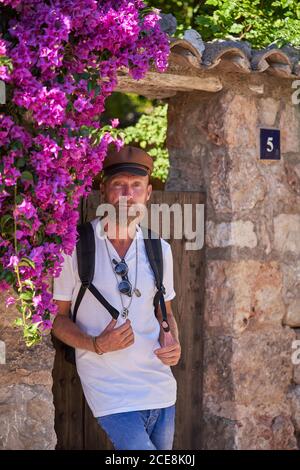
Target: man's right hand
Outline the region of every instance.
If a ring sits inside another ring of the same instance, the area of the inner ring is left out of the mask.
[[[117,320],[113,319],[111,321],[99,336],[96,337],[96,345],[99,349],[105,353],[127,348],[134,343],[134,336],[130,321],[128,318],[125,323],[120,326],[116,328],[115,327]]]

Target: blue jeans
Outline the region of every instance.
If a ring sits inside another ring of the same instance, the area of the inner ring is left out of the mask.
[[[172,450],[175,426],[175,405],[166,408],[146,410],[118,413],[96,418],[99,424],[109,437],[116,450]]]

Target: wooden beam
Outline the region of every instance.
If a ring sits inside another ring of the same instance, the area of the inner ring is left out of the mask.
[[[131,91],[136,90],[137,94],[142,89],[149,89],[152,94],[156,90],[158,94],[170,91],[201,91],[216,92],[222,90],[222,83],[218,77],[213,77],[211,76],[207,77],[189,76],[166,73],[162,73],[148,72],[145,77],[139,80],[134,80],[128,75],[118,75],[118,83],[116,91],[127,91],[125,90]]]

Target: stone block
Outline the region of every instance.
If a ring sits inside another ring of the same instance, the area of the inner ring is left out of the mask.
[[[294,299],[287,307],[287,311],[285,316],[283,320],[283,324],[287,325],[293,328],[299,328],[300,326],[300,298],[296,299]]]
[[[229,262],[225,261],[207,261],[205,285],[205,305],[206,305],[204,314],[205,316],[205,323],[207,328],[219,328],[223,334],[232,334],[232,325],[234,314],[234,289],[229,287],[226,278],[226,268]]]
[[[282,290],[284,302],[288,304],[293,300],[299,296],[300,288],[300,261],[294,260],[295,261],[284,262],[280,263],[281,271],[283,275],[283,288]]]
[[[257,132],[258,112],[255,99],[251,96],[236,95],[232,94],[232,99],[227,104],[227,108],[225,114],[224,126],[225,132],[225,141],[230,148],[238,148],[242,154],[244,148],[246,149],[251,148],[256,145],[257,137]]]
[[[248,415],[240,421],[237,429],[236,440],[237,446],[239,450],[298,450],[297,441],[294,432],[294,426],[290,415],[278,410],[276,414],[268,412],[267,408],[259,411],[251,406],[248,410]]]
[[[232,222],[216,224],[209,220],[206,225],[206,229],[207,239],[206,243],[208,247],[222,247],[233,246],[241,248],[247,247],[249,248],[253,248],[257,246],[257,237],[254,230],[254,224],[250,221],[237,220]]]
[[[300,127],[299,129],[300,121],[300,116],[299,107],[287,104],[286,103],[282,112],[281,110],[279,127],[281,131],[281,150],[282,154],[293,152],[297,153],[300,149],[299,143]]]
[[[263,98],[259,100],[259,116],[260,124],[262,127],[267,126],[265,127],[274,126],[279,108],[280,101],[272,98]]]
[[[241,404],[245,406],[264,406],[265,403],[274,404],[280,407],[285,402],[288,389],[292,379],[293,373],[292,355],[293,351],[292,346],[296,334],[289,328],[275,327],[266,326],[258,331],[246,331],[238,338],[233,340],[232,349],[233,349],[231,365],[234,387],[235,400],[237,404]]]
[[[248,260],[249,261],[234,262],[228,263],[226,267],[227,286],[232,289],[234,294],[234,306],[233,333],[238,334],[247,329],[254,330],[267,324],[272,325],[281,325],[282,319],[285,313],[285,306],[283,302],[281,294],[282,282],[282,275],[277,262],[270,262],[262,263],[258,261]]]
[[[258,169],[257,158],[257,151],[252,145],[243,155],[243,151],[230,150],[231,165],[231,169],[228,175],[227,185],[230,190],[231,203],[233,212],[249,211],[255,208],[260,202],[264,201],[268,190],[267,181],[261,174]]]
[[[56,442],[56,436],[53,425],[54,419],[53,407],[49,405],[53,404],[53,398],[51,390],[45,388],[37,385],[31,386],[19,384],[11,387],[6,397],[5,401],[0,403],[0,449],[5,450],[50,450],[55,448]]]
[[[274,218],[274,244],[275,248],[280,254],[284,254],[286,252],[290,252],[296,255],[300,255],[300,214],[280,214]]]
[[[211,329],[205,334],[204,353],[204,370],[205,370],[203,387],[204,393],[204,406],[210,408],[209,404],[212,402],[222,404],[224,401],[229,402],[234,400],[234,395],[233,380],[231,368],[232,356],[232,338],[226,335],[222,335],[220,329]]]

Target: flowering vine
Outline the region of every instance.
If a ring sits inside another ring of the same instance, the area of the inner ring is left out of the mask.
[[[166,68],[169,49],[167,37],[161,30],[158,10],[150,10],[141,0],[0,0],[0,14],[4,19],[0,36],[0,79],[6,83],[7,104],[0,106],[0,280],[0,293],[12,288],[16,295],[7,297],[6,306],[15,303],[20,314],[15,323],[22,327],[27,346],[36,344],[51,328],[57,308],[48,285],[50,278],[60,275],[64,252],[71,255],[76,242],[76,227],[79,217],[78,206],[81,197],[89,194],[94,176],[100,171],[109,144],[122,145],[115,118],[109,126],[101,126],[101,114],[104,110],[106,98],[111,94],[117,83],[117,71],[124,67],[135,80],[141,78],[152,64],[161,72]]]

